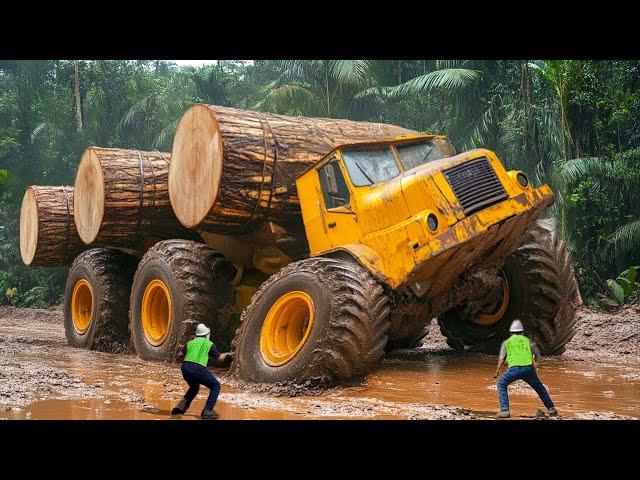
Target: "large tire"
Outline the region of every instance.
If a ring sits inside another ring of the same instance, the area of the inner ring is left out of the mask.
[[[65,288],[64,319],[65,333],[69,344],[76,347],[116,353],[130,351],[130,339],[127,318],[129,307],[129,295],[136,264],[136,258],[119,251],[105,248],[88,249],[76,257],[69,271]]]
[[[504,315],[497,323],[487,326],[475,324],[461,314],[464,309],[458,307],[449,311],[438,319],[440,328],[448,343],[454,349],[470,348],[488,353],[497,353],[501,344],[509,335],[508,330],[511,322],[517,318],[521,319],[525,328],[525,334],[535,341],[544,355],[554,355],[563,353],[566,345],[575,334],[575,310],[582,302],[570,257],[565,244],[555,230],[552,222],[548,220],[540,220],[530,226],[524,234],[522,244],[513,254],[508,257],[503,268],[508,280],[510,291],[508,307]]]
[[[377,365],[383,356],[387,338],[389,308],[388,299],[382,288],[364,268],[354,262],[327,258],[310,258],[290,264],[265,282],[254,295],[250,304],[242,314],[242,322],[234,340],[235,354],[232,371],[247,381],[266,383],[311,383],[324,384],[336,380],[345,380],[364,374]],[[284,296],[300,292],[312,300],[313,322],[308,329],[306,340],[292,358],[282,365],[269,364],[261,349],[261,333],[264,322],[273,305]]]
[[[143,359],[161,361],[174,361],[182,348],[194,333],[197,324],[204,323],[211,329],[211,339],[222,352],[228,349],[237,325],[228,325],[220,312],[231,291],[230,281],[235,273],[235,267],[218,252],[207,245],[186,240],[173,239],[160,242],[149,249],[142,259],[135,274],[131,294],[129,317],[131,334],[135,352]],[[148,325],[158,327],[153,330],[143,328],[143,301],[146,291],[148,295],[146,302]],[[156,338],[148,332],[157,333]]]

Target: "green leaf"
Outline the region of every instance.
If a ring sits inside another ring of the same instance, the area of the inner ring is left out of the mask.
[[[607,280],[607,285],[611,292],[613,297],[620,305],[624,304],[625,298],[624,290],[618,283],[613,280]]]
[[[5,169],[0,169],[0,185],[4,183],[7,179],[9,175],[9,172]]]
[[[393,94],[399,96],[423,92],[434,91],[453,92],[460,91],[476,82],[482,75],[482,71],[460,68],[451,68],[447,69],[437,70],[414,78],[398,86],[393,89]]]
[[[624,294],[625,297],[628,297],[635,290],[634,287],[635,284],[624,277],[619,277],[616,279],[616,283],[622,287]]]

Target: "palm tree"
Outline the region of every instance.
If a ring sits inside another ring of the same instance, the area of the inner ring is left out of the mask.
[[[371,61],[365,60],[291,60],[289,61],[280,61],[281,74],[276,80],[267,85],[264,98],[255,105],[256,108],[277,113],[296,114],[325,117],[351,117],[358,115],[357,106],[358,102],[357,93],[370,85],[371,79],[370,73]]]
[[[578,62],[567,60],[553,60],[545,61],[540,60],[528,63],[528,65],[547,86],[552,89],[555,97],[557,110],[562,133],[564,161],[568,160],[572,154],[572,149],[576,147],[571,131],[568,112],[569,106],[569,94],[571,86],[575,79],[577,73],[576,68]],[[575,152],[579,156],[581,152]]]
[[[610,159],[593,157],[573,159],[559,165],[555,177],[563,187],[564,195],[569,195],[572,187],[582,180],[590,178],[594,180],[591,189],[594,194],[604,191],[615,204],[619,206],[620,211],[618,215],[621,225],[613,232],[606,247],[601,251],[603,260],[608,261],[614,259],[622,266],[626,260],[635,261],[640,250],[640,217],[636,206],[640,203],[640,176],[631,174],[640,159],[640,148],[615,155]],[[570,227],[577,219],[573,218],[569,203],[565,202],[562,209],[562,226],[570,239]]]
[[[448,108],[445,114],[450,118],[447,135],[457,144],[465,149],[487,144],[489,133],[493,125],[492,118],[494,104],[484,102],[482,98],[488,72],[483,67],[480,63],[463,60],[440,60],[435,62],[435,69],[417,76],[388,90],[388,97],[399,97],[417,95],[427,95],[432,98],[443,97]]]

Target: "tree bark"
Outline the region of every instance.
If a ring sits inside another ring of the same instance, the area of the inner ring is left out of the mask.
[[[183,116],[175,133],[169,177],[169,194],[174,212],[184,226],[220,234],[236,234],[249,231],[266,221],[285,226],[301,222],[300,209],[295,184],[295,178],[339,145],[386,140],[417,132],[393,125],[335,119],[295,117],[198,104],[192,107]]]
[[[133,250],[133,253],[143,252],[158,240],[172,238],[198,239],[195,234],[186,230],[178,221],[172,211],[169,201],[167,179],[170,155],[168,153],[108,148],[90,147],[85,150],[77,172],[75,183],[76,200],[74,205],[75,223],[80,237],[82,241],[93,246],[107,246]]]
[[[71,264],[76,256],[87,248],[80,239],[77,233],[73,216],[73,187],[65,186],[56,187],[42,186],[29,186],[23,198],[20,220],[20,248],[23,261],[26,265],[33,267],[51,267]]]

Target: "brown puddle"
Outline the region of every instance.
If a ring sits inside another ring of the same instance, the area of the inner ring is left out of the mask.
[[[216,407],[222,419],[277,419],[350,418],[491,418],[498,407],[497,394],[492,376],[495,366],[493,358],[483,356],[454,355],[450,352],[418,350],[395,355],[385,360],[380,369],[371,375],[360,385],[331,389],[318,396],[278,397],[230,386],[231,381],[225,372],[216,372],[223,385],[221,397]],[[0,408],[0,419],[142,419],[146,420],[180,418],[189,420],[198,419],[208,390],[203,387],[189,413],[180,417],[171,417],[169,412],[174,403],[183,393],[185,388],[178,367],[145,362],[133,356],[121,356],[66,349],[65,354],[45,359],[39,354],[36,361],[45,361],[79,379],[83,390],[56,389],[56,381],[51,382],[55,393],[47,398],[22,407]],[[640,371],[636,364],[606,364],[568,361],[557,358],[545,358],[539,368],[539,373],[558,409],[565,418],[606,418],[608,413],[627,417],[640,418]],[[530,418],[542,405],[532,389],[519,381],[510,387],[511,413],[515,418]],[[33,356],[28,354],[15,360],[26,363],[34,362]],[[462,414],[458,409],[469,409],[472,415]]]
[[[394,358],[387,360],[383,368],[368,379],[366,387],[359,391],[345,391],[344,396],[367,396],[402,403],[434,403],[459,406],[470,409],[479,417],[493,416],[498,408],[496,380],[492,378],[495,368],[495,359],[485,356],[458,356],[451,354],[417,351],[409,355],[413,360]],[[587,418],[592,416],[588,412],[607,412],[640,419],[640,370],[636,364],[607,364],[567,361],[560,358],[545,357],[538,367],[539,376],[547,388],[556,406],[563,416],[571,418]],[[535,391],[520,380],[509,387],[510,405],[512,416],[531,416],[539,408],[544,408]]]

